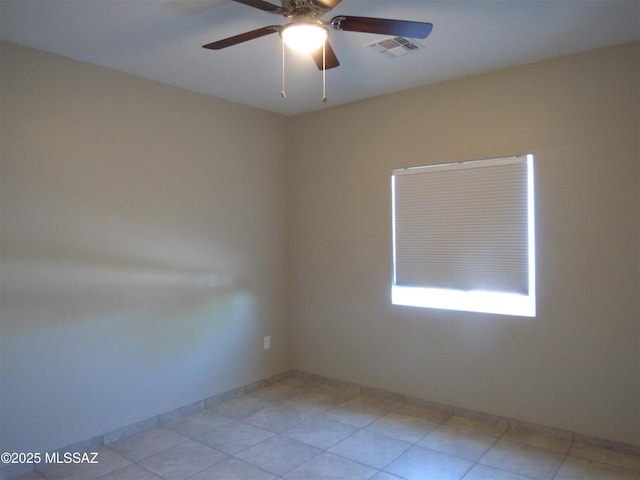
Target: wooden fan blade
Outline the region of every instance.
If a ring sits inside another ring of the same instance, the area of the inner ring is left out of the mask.
[[[284,12],[280,6],[274,5],[270,3],[263,0],[232,0],[239,3],[255,8],[272,13],[282,14]]]
[[[330,10],[336,7],[336,6],[342,2],[342,0],[310,0],[312,4],[318,7],[323,9]]]
[[[325,69],[328,70],[339,66],[340,64],[328,40],[325,44]],[[323,51],[322,47],[312,52],[310,52],[319,70],[323,70]]]
[[[338,16],[331,19],[331,27],[338,30],[373,33],[424,39],[430,34],[433,27],[431,23],[375,18],[351,16]]]
[[[202,47],[206,49],[219,50],[225,48],[270,34],[280,31],[280,26],[272,25],[230,37],[204,45]]]

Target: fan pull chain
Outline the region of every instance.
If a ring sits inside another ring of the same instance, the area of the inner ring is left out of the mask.
[[[282,98],[286,98],[285,84],[285,44],[283,40],[282,42],[282,87],[281,96]]]
[[[326,43],[328,42],[324,41],[322,49],[323,49],[323,67],[322,72],[323,90],[322,103],[326,103],[327,102],[326,91]]]

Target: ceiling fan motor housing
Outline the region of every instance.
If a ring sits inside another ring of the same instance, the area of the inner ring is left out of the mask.
[[[296,18],[300,16],[311,16],[319,20],[320,17],[330,9],[322,6],[312,1],[306,0],[283,0],[283,7],[282,7],[284,15],[290,18]]]

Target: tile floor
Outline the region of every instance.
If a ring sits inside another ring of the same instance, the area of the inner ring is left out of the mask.
[[[362,393],[359,388],[322,383],[296,376],[99,448],[98,465],[55,465],[19,478],[23,480],[47,479],[118,480],[271,480],[358,479],[385,480],[516,480],[537,479],[560,480],[578,479],[619,480],[640,480],[640,457],[576,443],[568,436],[520,428],[503,421],[448,415],[438,410],[411,405]]]

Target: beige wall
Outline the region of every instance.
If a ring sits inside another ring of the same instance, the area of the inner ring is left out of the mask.
[[[41,451],[68,445],[279,372],[292,367],[420,397],[640,445],[640,242],[638,45],[622,46],[430,86],[289,119],[21,47],[2,44],[1,208],[2,212],[1,434],[3,450]],[[390,171],[393,167],[526,153],[536,154],[539,316],[533,319],[390,306]],[[273,348],[263,352],[262,336],[271,334]]]
[[[635,43],[434,85],[297,117],[289,125],[289,159],[292,257],[291,266],[293,364],[300,369],[436,401],[640,445],[639,250],[639,48]],[[397,167],[519,154],[534,153],[536,161],[536,192],[538,317],[522,318],[391,306],[390,301],[391,250],[390,170]]]
[[[2,44],[2,233],[1,416],[2,451],[41,451],[66,446],[289,369],[291,365],[287,321],[284,159],[286,118],[9,44]],[[272,350],[263,351],[264,335],[272,335]]]

